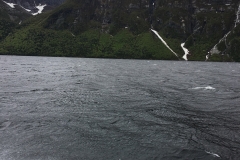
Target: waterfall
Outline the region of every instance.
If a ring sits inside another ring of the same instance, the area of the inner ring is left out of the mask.
[[[228,33],[224,35],[224,37],[219,40],[219,41],[210,51],[211,54],[219,54],[221,51],[218,50],[217,45],[224,41],[225,41],[225,45],[227,46],[227,44],[226,40],[227,36],[232,32],[230,30]]]
[[[222,52],[218,50],[217,45],[221,43],[223,41],[225,41],[225,45],[227,48],[228,44],[227,46],[227,40],[226,40],[228,36],[231,32],[230,30],[228,33],[224,35],[224,37],[220,39],[218,43],[209,51],[207,56],[206,57],[206,61],[208,60],[209,56],[213,54],[218,54]],[[236,28],[238,23],[240,23],[240,5],[239,3],[238,9],[236,14],[236,18],[234,28]]]
[[[173,53],[174,53],[175,56],[178,57],[178,54],[171,49],[168,45],[158,33],[158,32],[152,29],[151,30],[156,36],[157,34],[157,36],[168,49]]]
[[[185,43],[182,43],[181,46],[185,54],[184,55],[182,58],[187,61],[188,59],[187,58],[188,53],[189,55],[189,50],[188,49],[184,47]]]
[[[234,29],[236,27],[239,22],[240,24],[240,3],[236,14],[236,17]]]
[[[231,32],[230,30],[228,33],[224,35],[224,37],[220,39],[218,43],[210,50],[206,56],[205,62],[206,61],[207,61],[212,54],[219,54],[222,52],[218,50],[217,45],[221,43],[223,41],[225,41],[225,45],[227,48],[227,40],[226,42],[227,37]]]
[[[208,51],[208,55],[207,53],[205,61],[208,61],[210,54]]]

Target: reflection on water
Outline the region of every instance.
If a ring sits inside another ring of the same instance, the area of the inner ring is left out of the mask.
[[[239,81],[240,63],[216,63],[164,61],[95,59],[34,57],[0,56],[0,148],[0,160],[21,160],[44,159],[56,160],[67,159],[167,159],[237,159],[240,155],[240,111],[239,107],[240,97],[240,88]]]

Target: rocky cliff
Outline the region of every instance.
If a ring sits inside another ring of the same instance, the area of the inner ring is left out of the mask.
[[[2,19],[18,22],[22,21],[30,17],[30,15],[27,11],[22,8],[18,6],[14,7],[16,6],[9,5],[4,1],[0,0],[0,20]]]
[[[39,9],[39,7],[43,6],[42,7],[43,11],[46,11],[51,10],[58,6],[64,2],[64,0],[4,0],[4,2],[8,4],[12,4],[14,6],[19,6],[30,13],[34,15],[38,13]]]
[[[240,2],[237,0],[165,0],[84,0],[80,1],[76,0],[67,0],[67,2],[53,11],[43,18],[35,19],[32,23],[39,23],[42,30],[54,31],[58,32],[67,31],[75,38],[91,30],[97,31],[100,34],[108,35],[114,37],[120,33],[127,32],[129,37],[134,37],[138,43],[138,36],[145,34],[151,34],[153,39],[156,38],[148,28],[152,28],[157,31],[166,41],[173,50],[179,53],[180,57],[184,54],[180,45],[181,43],[185,42],[185,47],[191,51],[187,58],[190,60],[199,60],[236,61],[240,61],[240,55],[238,52],[240,30],[239,23],[239,18],[240,10],[239,6]],[[141,48],[141,54],[148,54],[141,57],[146,58],[161,59],[161,56],[150,56],[151,49]],[[127,48],[132,46],[125,45],[119,55]],[[115,47],[108,49],[119,53]],[[134,58],[134,56],[129,55],[124,58]],[[121,56],[116,56],[120,58]]]

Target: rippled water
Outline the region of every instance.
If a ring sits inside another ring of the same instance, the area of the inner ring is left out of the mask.
[[[65,58],[34,57],[0,56],[0,160],[7,160],[53,160],[100,159],[122,160],[135,159],[141,160],[150,159],[167,159],[171,160],[178,159],[200,159],[205,160],[210,159],[239,159],[240,153],[240,63],[225,63],[169,61],[127,60],[97,59]]]

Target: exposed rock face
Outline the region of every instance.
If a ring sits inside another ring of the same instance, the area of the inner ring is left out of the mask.
[[[205,44],[196,52],[202,52],[202,58],[204,58],[208,52],[210,52],[214,46],[218,54],[228,54],[226,46],[231,46],[227,40],[228,36],[233,37],[234,32],[231,31],[236,28],[237,24],[239,24],[239,0],[88,0],[82,1],[70,0],[69,3],[75,4],[74,8],[66,8],[57,12],[49,17],[45,27],[55,29],[68,29],[74,32],[84,31],[91,26],[91,28],[101,28],[103,32],[109,32],[113,35],[116,30],[123,28],[127,28],[136,35],[151,28],[155,29],[162,32],[166,38],[171,38],[186,41],[186,47],[193,47],[199,44]],[[219,41],[223,43],[222,48],[217,46],[221,45]],[[220,41],[224,36],[225,36],[224,40]]]
[[[66,0],[3,0],[6,2],[16,4],[28,10],[30,10],[30,13],[34,13],[38,11],[39,10],[35,7],[41,5],[46,5],[45,10],[49,10],[55,8],[57,6],[58,6],[64,2]]]
[[[6,2],[13,3],[26,7],[34,7],[36,5],[41,4],[45,4],[53,6],[57,6],[63,3],[65,0],[5,0]]]
[[[127,16],[137,13],[136,18],[141,19],[147,20],[149,25],[150,24],[156,27],[160,27],[164,25],[178,29],[182,32],[190,34],[198,32],[203,30],[204,26],[208,23],[208,16],[211,14],[216,14],[223,19],[222,24],[223,31],[229,28],[229,27],[223,17],[224,13],[231,13],[234,15],[238,5],[238,0],[177,0],[179,1],[173,0],[94,0],[76,1],[72,0],[73,3],[77,3],[75,7],[64,16],[70,16],[75,17],[74,24],[84,21],[94,20],[104,24],[108,24],[115,23],[120,20],[117,18],[121,18],[121,12],[125,25],[129,25],[127,21],[125,23],[123,15]],[[61,13],[65,13],[63,10]],[[233,19],[234,17],[229,17]]]
[[[30,17],[31,16],[27,11],[20,7],[16,5],[16,6],[13,5],[12,7],[6,4],[4,1],[0,0],[0,20],[4,19],[5,20],[16,22],[19,22],[24,20]]]

